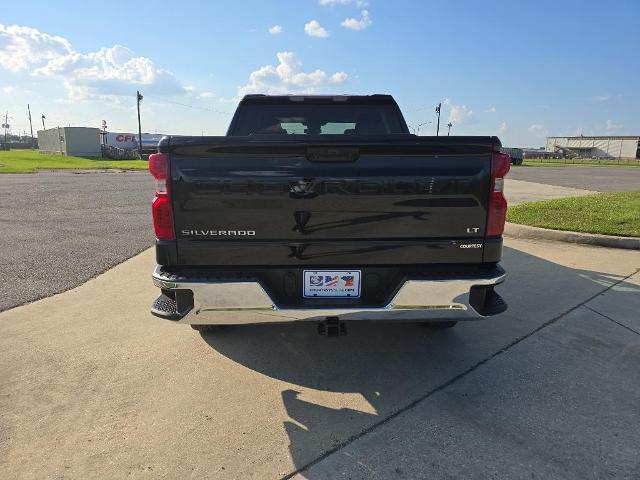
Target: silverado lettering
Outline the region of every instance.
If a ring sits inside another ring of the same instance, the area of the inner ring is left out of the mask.
[[[183,229],[181,232],[183,236],[255,236],[256,232],[253,230],[195,230]]]

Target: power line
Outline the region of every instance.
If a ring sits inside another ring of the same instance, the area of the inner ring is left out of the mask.
[[[418,135],[420,128],[421,127],[425,125],[433,123],[432,121],[428,121],[417,124],[412,124],[408,126],[412,129],[413,129],[415,135]]]
[[[421,106],[423,107],[419,107],[411,109],[402,109],[403,113],[405,113],[405,114],[423,110],[431,109],[434,107],[432,106]]]
[[[199,110],[207,111],[220,114],[228,115],[230,112],[198,106],[191,105],[160,98],[146,95],[148,99],[149,98],[158,101],[176,105],[188,108]]]

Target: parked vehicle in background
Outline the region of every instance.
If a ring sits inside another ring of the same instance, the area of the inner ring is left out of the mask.
[[[515,165],[522,165],[524,156],[524,152],[523,149],[517,148],[502,147],[502,152],[503,152],[511,157],[511,163]]]
[[[225,137],[166,137],[161,140],[158,153],[150,156],[149,167],[157,182],[153,209],[157,264],[152,280],[161,291],[150,311],[157,316],[201,330],[217,325],[303,321],[319,321],[319,331],[332,334],[345,333],[344,320],[422,321],[438,327],[452,327],[458,320],[479,319],[503,312],[507,306],[494,289],[506,276],[499,264],[507,205],[501,189],[510,163],[497,137],[419,137],[411,134],[395,101],[388,95],[354,96],[278,96],[248,95],[240,103]]]

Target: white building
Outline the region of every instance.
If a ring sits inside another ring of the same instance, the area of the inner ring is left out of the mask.
[[[39,151],[43,153],[77,156],[96,157],[101,157],[101,152],[98,128],[72,127],[56,127],[37,131]]]
[[[579,136],[575,137],[547,137],[546,147],[545,151],[556,153],[566,158],[640,158],[640,152],[639,148],[640,136]]]

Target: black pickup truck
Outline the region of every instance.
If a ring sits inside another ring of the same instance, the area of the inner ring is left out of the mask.
[[[503,179],[511,164],[497,137],[423,137],[411,135],[396,102],[388,95],[352,96],[280,96],[250,95],[242,98],[225,137],[164,137],[148,164],[157,186],[152,209],[156,238],[157,265],[152,279],[161,292],[151,307],[154,315],[201,330],[219,325],[303,321],[318,321],[320,332],[343,334],[346,320],[414,321],[447,328],[459,320],[483,318],[503,312],[507,305],[493,288],[506,278],[499,263],[507,204],[503,195]]]

